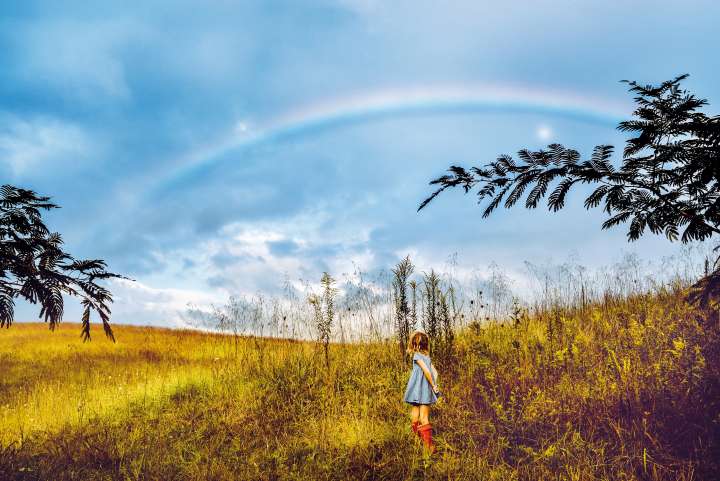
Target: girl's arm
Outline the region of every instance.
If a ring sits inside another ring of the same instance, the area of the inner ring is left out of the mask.
[[[430,384],[434,392],[435,392],[439,391],[433,380],[432,375],[430,372],[422,359],[418,359],[415,361],[421,369],[423,371],[424,375]]]

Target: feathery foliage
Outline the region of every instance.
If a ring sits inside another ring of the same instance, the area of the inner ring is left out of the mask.
[[[104,260],[78,260],[62,250],[61,234],[50,232],[42,220],[41,213],[59,207],[51,202],[49,197],[40,196],[33,191],[5,185],[0,188],[0,327],[8,327],[13,323],[15,300],[19,298],[41,306],[39,316],[53,331],[62,318],[64,310],[63,294],[79,297],[83,308],[81,333],[84,340],[90,340],[90,321],[91,311],[95,311],[101,319],[105,334],[114,341],[114,336],[109,322],[112,294],[96,281],[112,278],[121,278],[122,276],[108,272]]]
[[[450,166],[451,175],[444,175],[430,182],[441,186],[419,206],[419,211],[446,189],[460,186],[467,192],[476,187],[479,202],[490,200],[482,215],[487,218],[501,203],[507,208],[516,204],[530,186],[525,203],[526,208],[535,208],[550,190],[547,205],[550,210],[557,211],[564,207],[566,197],[571,188],[578,183],[600,184],[584,201],[587,209],[601,205],[609,217],[603,225],[604,229],[629,221],[628,239],[636,241],[647,229],[656,234],[664,233],[669,240],[703,240],[719,232],[720,212],[718,179],[720,168],[720,117],[709,117],[695,110],[708,103],[679,88],[680,82],[688,76],[682,75],[657,87],[640,85],[635,82],[627,82],[638,95],[635,99],[639,106],[634,113],[637,119],[621,122],[618,127],[621,131],[636,132],[638,136],[628,139],[621,167],[616,169],[611,162],[614,147],[609,145],[596,146],[590,158],[582,161],[578,152],[558,144],[550,144],[546,150],[532,151],[524,149],[518,152],[519,162],[507,155],[501,155],[495,162],[468,170],[457,166]],[[550,186],[555,181],[559,181],[551,191]]]
[[[577,151],[555,143],[540,151],[520,150],[517,160],[508,155],[502,155],[488,165],[467,169],[454,165],[449,168],[450,174],[439,177],[429,183],[440,187],[421,203],[418,210],[422,209],[448,188],[461,187],[466,193],[477,188],[478,204],[487,201],[482,217],[487,217],[500,205],[509,208],[516,204],[529,189],[525,201],[525,208],[536,208],[546,196],[548,209],[555,212],[563,208],[569,191],[578,184],[592,184],[597,186],[583,203],[587,209],[601,206],[608,217],[602,225],[602,230],[629,222],[627,236],[629,241],[637,240],[648,230],[654,234],[663,234],[671,241],[687,242],[707,239],[720,232],[720,116],[711,117],[697,110],[708,104],[707,100],[698,98],[680,87],[682,81],[688,77],[687,73],[656,86],[626,81],[637,105],[632,120],[620,122],[617,129],[637,135],[627,140],[620,166],[616,167],[612,161],[614,146],[597,145],[589,158],[583,161]],[[696,299],[706,302],[712,297],[710,290],[720,295],[720,271],[715,270],[702,286],[696,285]]]

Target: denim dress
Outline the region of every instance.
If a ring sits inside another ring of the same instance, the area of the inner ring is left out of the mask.
[[[409,378],[404,396],[404,402],[415,405],[422,404],[427,405],[436,403],[438,399],[422,370],[416,361],[421,359],[430,372],[434,383],[436,382],[434,375],[430,358],[427,356],[416,351],[413,356],[413,369]]]

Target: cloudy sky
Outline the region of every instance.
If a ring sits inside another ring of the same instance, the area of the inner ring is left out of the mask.
[[[624,249],[655,259],[677,250],[663,239],[649,237],[628,247],[623,229],[600,231],[602,213],[583,211],[581,191],[569,197],[570,208],[558,214],[518,210],[502,211],[484,222],[473,198],[453,191],[418,214],[415,207],[431,190],[426,184],[452,163],[468,165],[490,161],[499,154],[561,142],[587,154],[596,143],[622,146],[624,138],[614,127],[632,112],[633,104],[622,78],[653,84],[687,72],[686,88],[711,101],[709,112],[718,113],[720,60],[715,51],[720,5],[716,2],[534,0],[521,2],[459,1],[455,2],[352,0],[93,2],[36,2],[31,0],[0,5],[0,181],[51,195],[62,208],[48,215],[48,223],[63,234],[68,250],[79,257],[106,258],[111,268],[137,280],[116,286],[115,322],[174,325],[185,304],[219,302],[232,293],[277,292],[285,278],[315,280],[324,269],[338,277],[358,267],[369,271],[389,266],[405,254],[412,254],[421,270],[442,266],[454,252],[464,267],[483,270],[494,260],[514,276],[522,276],[523,261],[561,261],[575,254],[589,267],[613,263]],[[35,311],[21,305],[18,317],[33,318]],[[71,305],[67,317],[72,321],[77,312]]]

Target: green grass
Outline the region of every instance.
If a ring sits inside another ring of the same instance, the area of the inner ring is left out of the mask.
[[[446,399],[432,413],[438,452],[426,463],[418,440],[410,434],[407,409],[400,400],[410,368],[399,357],[396,343],[376,342],[331,346],[331,367],[325,370],[322,350],[311,343],[280,340],[241,339],[237,351],[232,338],[194,332],[117,326],[117,345],[98,338],[86,345],[79,341],[77,325],[67,324],[50,334],[43,325],[17,324],[0,334],[0,479],[160,479],[404,479],[566,479],[709,480],[718,478],[720,451],[720,348],[717,326],[710,326],[682,301],[681,292],[665,292],[624,300],[612,300],[580,310],[549,310],[511,325],[473,325],[458,334],[454,354],[436,359]]]

